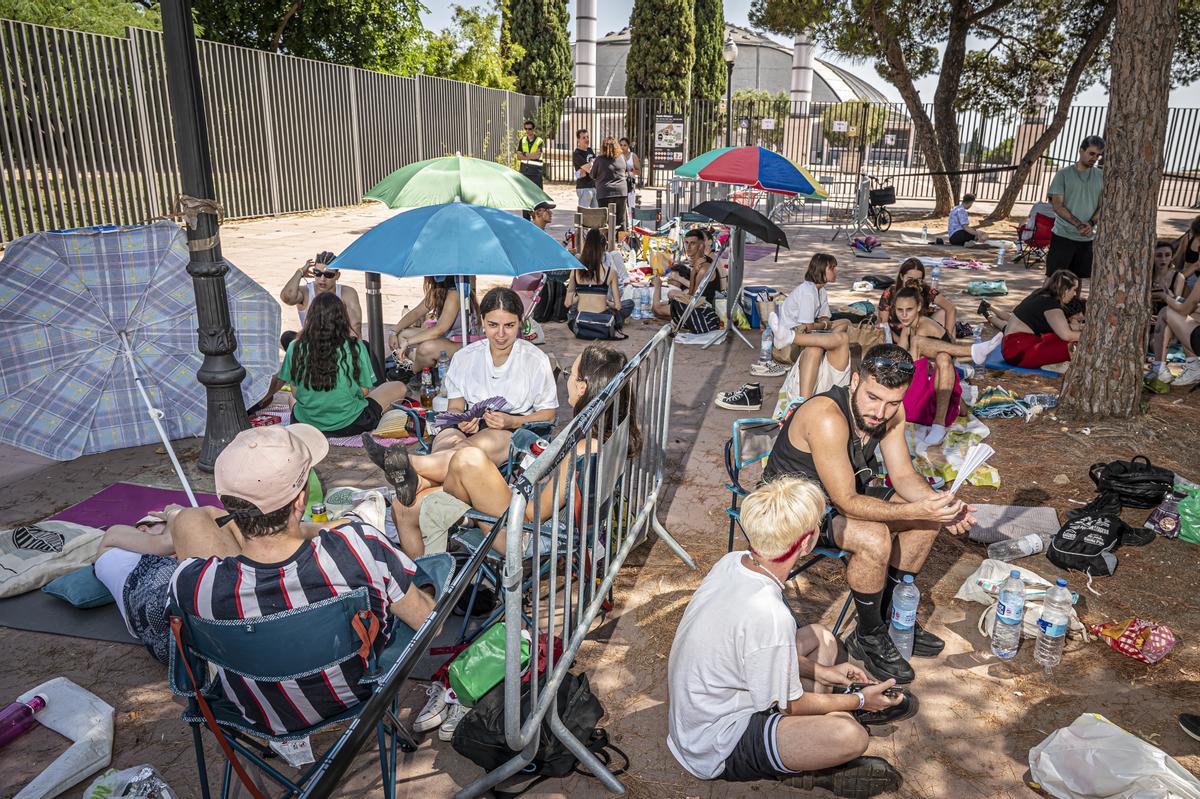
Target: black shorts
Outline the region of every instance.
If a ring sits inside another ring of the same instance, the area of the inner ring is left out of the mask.
[[[957,246],[962,246],[971,241],[973,241],[977,238],[964,230],[960,229],[949,236],[949,244]]]
[[[773,708],[755,713],[749,717],[749,724],[733,750],[725,760],[723,772],[716,778],[733,782],[753,781],[793,776],[798,773],[785,768],[779,755],[776,738],[778,725],[784,715]]]
[[[841,515],[830,502],[821,521],[816,546],[836,550],[840,549],[839,545],[834,541],[832,533],[832,522],[834,517]],[[867,486],[863,492],[864,495],[887,501],[896,493],[893,488],[886,486]]]
[[[1050,274],[1057,270],[1064,269],[1071,272],[1081,279],[1089,279],[1092,273],[1093,259],[1093,241],[1079,241],[1052,234],[1050,246],[1046,258],[1046,273]]]
[[[327,437],[340,438],[371,432],[377,428],[384,412],[380,405],[375,399],[368,397],[366,401],[366,405],[357,418],[350,424],[338,430],[332,431],[323,431]]]
[[[1194,353],[1200,354],[1200,326],[1192,329],[1190,336],[1190,347]]]

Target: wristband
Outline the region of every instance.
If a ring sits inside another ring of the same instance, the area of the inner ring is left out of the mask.
[[[861,691],[854,691],[851,695],[858,697],[858,706],[855,710],[862,710],[865,705],[865,694]]]

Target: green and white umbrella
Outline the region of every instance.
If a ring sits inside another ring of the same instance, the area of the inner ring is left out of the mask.
[[[412,208],[450,203],[455,201],[494,208],[512,210],[528,210],[540,203],[551,201],[549,196],[525,176],[503,164],[457,154],[413,163],[394,172],[372,187],[364,199],[380,201],[392,208]]]

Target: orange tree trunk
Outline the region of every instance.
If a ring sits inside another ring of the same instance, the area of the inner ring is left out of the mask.
[[[1119,0],[1112,49],[1112,74],[1100,224],[1096,241],[1094,274],[1089,293],[1086,328],[1066,376],[1061,405],[1064,413],[1078,418],[1129,417],[1141,412],[1142,372],[1150,310],[1149,299],[1150,259],[1156,228],[1156,206],[1162,170],[1172,48],[1162,45],[1175,40],[1178,0]]]

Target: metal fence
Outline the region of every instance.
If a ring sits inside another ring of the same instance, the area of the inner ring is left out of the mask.
[[[665,325],[553,441],[515,484],[507,518],[503,580],[505,603],[506,661],[504,688],[506,744],[518,755],[465,788],[459,797],[477,797],[522,769],[537,754],[539,735],[544,724],[610,791],[623,792],[621,784],[563,724],[555,698],[630,552],[654,531],[690,568],[696,566],[656,518],[664,474],[672,382],[673,330]],[[539,646],[531,647],[528,670],[521,665],[521,641],[561,640],[561,656],[555,657],[556,646],[546,646],[546,663],[539,662]]]
[[[201,40],[198,50],[217,192],[227,216],[236,218],[294,212],[356,203],[380,178],[413,161],[457,152],[491,159],[512,148],[523,117],[535,114],[541,99],[428,76],[407,78]],[[161,33],[132,28],[121,38],[0,20],[0,243],[37,230],[142,222],[167,213],[180,185],[167,97]]]
[[[552,181],[572,182],[575,130],[587,128],[597,149],[604,135],[627,136],[642,159],[641,179],[644,185],[666,187],[674,164],[654,162],[654,117],[676,113],[686,132],[684,157],[693,157],[716,146],[755,144],[774,149],[810,169],[837,193],[862,169],[894,185],[900,199],[931,200],[934,187],[904,104],[790,102],[784,98],[733,101],[729,138],[724,101],[570,97],[557,101],[421,75],[408,78],[204,41],[198,47],[218,197],[230,218],[266,215],[353,204],[380,178],[415,160],[458,152],[497,160],[513,150],[523,119],[536,119],[546,144],[546,177]],[[33,231],[103,224],[139,223],[166,214],[180,185],[166,92],[161,33],[130,28],[125,37],[110,37],[0,19],[0,244]],[[963,188],[985,201],[999,199],[1015,164],[1050,121],[1051,110],[1035,115],[958,113]],[[1200,208],[1200,108],[1171,108],[1165,144],[1166,170],[1159,197],[1160,207]],[[1019,203],[1043,199],[1054,171],[1073,160],[1080,139],[1105,130],[1106,107],[1072,106],[1063,130],[1037,161],[1019,193]]]

